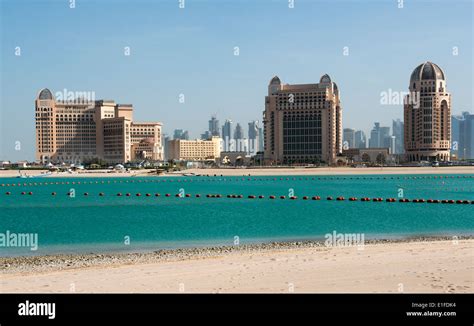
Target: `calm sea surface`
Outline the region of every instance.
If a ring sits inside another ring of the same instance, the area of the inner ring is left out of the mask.
[[[82,178],[63,178],[0,179],[0,233],[37,233],[39,249],[0,247],[0,256],[45,254],[132,251],[144,251],[168,248],[214,245],[232,245],[237,239],[240,244],[299,239],[323,239],[326,233],[364,233],[366,238],[386,238],[425,235],[474,235],[474,204],[389,203],[385,202],[349,202],[347,197],[398,197],[402,190],[404,198],[474,200],[474,175],[461,175],[319,176],[210,177]],[[322,196],[320,201],[302,200],[303,196]],[[242,199],[225,198],[229,194],[244,195]],[[206,198],[206,194],[221,194],[223,198]],[[175,198],[177,193],[190,194],[190,198]],[[336,196],[344,196],[346,201],[335,201]],[[256,195],[257,199],[248,199],[247,195]],[[335,200],[327,201],[326,196],[332,196]],[[287,199],[294,194],[298,200]],[[68,192],[75,193],[75,197],[67,196]],[[273,200],[269,199],[270,194],[278,197]],[[284,200],[277,198],[282,195],[287,196]],[[131,192],[130,198],[124,195]],[[168,192],[172,197],[165,197]]]

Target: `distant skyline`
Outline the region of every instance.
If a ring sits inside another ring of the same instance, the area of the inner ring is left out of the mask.
[[[0,159],[21,160],[34,160],[35,141],[34,99],[44,86],[55,92],[66,90],[95,92],[96,99],[111,99],[119,103],[133,103],[136,121],[161,121],[165,133],[172,135],[175,129],[189,130],[190,138],[196,138],[204,131],[211,116],[215,114],[222,124],[227,118],[246,126],[248,121],[261,120],[268,83],[277,74],[283,83],[297,84],[316,83],[325,72],[338,84],[341,95],[343,127],[363,130],[368,135],[375,121],[390,127],[393,119],[403,119],[403,105],[381,105],[381,92],[407,92],[410,75],[415,67],[425,61],[433,61],[445,71],[448,91],[453,95],[452,114],[457,115],[464,111],[473,112],[473,1],[466,0],[404,1],[404,8],[398,9],[398,1],[322,1],[296,0],[293,9],[288,8],[288,0],[250,1],[186,0],[184,9],[179,9],[179,1],[150,1],[75,0],[75,9],[69,8],[69,1],[24,1],[0,0],[0,122]]]

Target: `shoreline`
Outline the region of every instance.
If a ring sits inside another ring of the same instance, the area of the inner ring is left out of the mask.
[[[0,275],[40,273],[56,271],[71,270],[79,268],[86,268],[103,266],[110,267],[124,264],[159,263],[157,262],[180,261],[210,258],[242,253],[259,252],[267,252],[283,250],[306,249],[311,248],[321,250],[335,249],[324,245],[324,240],[298,240],[296,241],[279,241],[231,246],[230,245],[214,246],[192,247],[154,250],[149,252],[96,253],[84,253],[50,254],[35,256],[0,256]],[[363,242],[365,246],[413,243],[423,243],[432,242],[453,241],[453,236],[411,236],[407,237],[388,239],[389,238],[368,239]],[[474,235],[466,235],[457,237],[457,241],[474,241]]]
[[[196,252],[185,250],[174,250],[174,254],[160,251],[149,254],[117,255],[89,255],[72,258],[68,256],[36,258],[36,268],[27,272],[18,268],[13,272],[5,273],[6,265],[22,262],[0,260],[2,268],[0,287],[4,293],[296,293],[473,293],[474,283],[473,272],[474,238],[455,240],[441,237],[436,240],[431,238],[417,238],[400,241],[381,241],[366,243],[362,251],[355,247],[326,247],[322,244],[297,242],[284,244],[278,243],[255,246],[225,247],[200,249]],[[41,270],[41,266],[49,267]]]
[[[259,176],[302,175],[393,175],[398,174],[402,175],[421,174],[474,174],[474,166],[452,166],[448,167],[374,167],[362,168],[340,167],[300,167],[290,168],[286,167],[280,168],[276,167],[270,168],[266,167],[262,168],[214,168],[190,169],[168,173],[160,174],[161,175],[150,173],[150,170],[133,170],[129,173],[121,172],[110,172],[110,170],[103,170],[69,173],[54,173],[48,176],[40,176],[48,170],[21,170],[22,173],[32,177],[33,178],[16,178],[23,181],[34,179],[63,178],[113,177],[119,178],[138,177],[178,177],[184,174],[198,174],[202,176],[250,176]],[[18,176],[18,170],[0,170],[0,178],[15,178]]]

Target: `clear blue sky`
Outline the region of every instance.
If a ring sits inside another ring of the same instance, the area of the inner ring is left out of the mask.
[[[69,9],[69,0],[0,0],[1,42],[0,159],[34,159],[34,99],[40,89],[46,86],[52,90],[94,91],[98,99],[113,99],[120,103],[132,103],[135,108],[135,120],[164,122],[164,131],[170,134],[177,128],[188,129],[194,138],[205,130],[210,116],[216,112],[221,123],[228,117],[246,127],[249,120],[261,120],[268,83],[273,75],[278,75],[284,83],[314,83],[327,72],[338,85],[342,96],[344,126],[369,131],[376,120],[391,127],[391,119],[403,118],[401,105],[380,105],[380,93],[387,90],[406,91],[412,70],[423,61],[434,61],[446,72],[448,90],[453,94],[453,114],[473,110],[473,4],[471,0],[404,1],[404,9],[399,9],[397,0],[326,1],[310,0],[295,0],[295,9],[288,9],[288,0],[259,1],[243,0],[186,0],[185,9],[178,9],[178,0],[160,1],[120,1],[76,0],[76,9]],[[185,104],[180,104],[177,97],[182,92],[185,96]],[[125,46],[131,47],[131,56],[124,56]],[[21,56],[15,56],[15,46],[21,47]],[[240,56],[234,56],[234,46],[240,47]],[[342,55],[344,46],[349,47],[349,56]],[[21,150],[15,150],[15,141],[21,141]],[[453,56],[453,46],[458,46],[459,55]]]

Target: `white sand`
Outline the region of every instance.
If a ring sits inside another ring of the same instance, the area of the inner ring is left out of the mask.
[[[237,252],[212,258],[206,258],[146,264],[112,266],[106,267],[92,267],[33,274],[2,274],[0,281],[0,292],[79,292],[96,293],[127,292],[151,293],[170,292],[205,293],[222,292],[226,293],[245,292],[275,292],[279,293],[298,292],[336,293],[345,292],[437,292],[474,293],[474,240],[461,240],[456,244],[451,241],[435,241],[374,244],[366,245],[364,250],[359,250],[355,247],[337,248],[304,248],[257,252]]]
[[[207,175],[215,175],[238,176],[249,175],[254,176],[277,175],[367,175],[372,174],[376,175],[405,174],[474,174],[474,166],[470,167],[457,167],[454,166],[450,167],[395,167],[361,168],[341,167],[327,168],[329,167],[321,168],[264,168],[244,169],[240,168],[230,169],[190,169],[183,172]]]
[[[186,173],[191,173],[205,175],[246,176],[250,175],[255,176],[282,175],[366,175],[370,174],[379,175],[402,174],[474,174],[474,166],[470,167],[465,166],[461,167],[451,166],[453,167],[406,167],[350,168],[346,167],[330,168],[262,168],[245,169],[241,168],[205,169],[190,169],[172,173],[166,173],[159,176],[180,176]],[[108,170],[95,170],[93,171],[84,171],[72,173],[63,172],[59,173],[55,172],[46,178],[62,177],[70,177],[74,178],[87,177],[129,177],[158,176],[150,170],[133,170],[128,173],[122,172],[111,172]],[[19,175],[17,170],[0,170],[0,178],[5,177],[16,177]],[[30,176],[36,176],[46,172],[46,170],[29,170],[21,173]],[[17,179],[25,182],[30,179]]]

